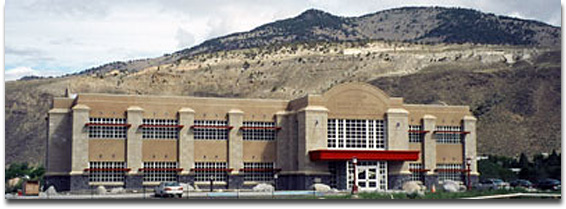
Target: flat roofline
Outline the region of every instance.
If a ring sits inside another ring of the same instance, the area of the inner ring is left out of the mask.
[[[464,108],[469,109],[470,106],[464,105],[450,105],[432,104],[403,104],[403,106],[420,107],[431,107],[448,108]]]
[[[118,94],[98,93],[78,93],[76,98],[80,98],[82,96],[95,96],[118,97],[147,97],[160,98],[183,99],[191,99],[208,100],[212,99],[227,100],[238,101],[236,100],[251,101],[257,101],[259,100],[275,102],[284,102],[288,103],[290,100],[262,98],[248,98],[236,97],[238,98],[230,97],[204,97],[190,96],[168,95],[145,95],[123,94]]]

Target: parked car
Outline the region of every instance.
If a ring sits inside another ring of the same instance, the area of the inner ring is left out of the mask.
[[[559,180],[553,179],[544,179],[540,181],[539,181],[537,185],[537,189],[538,188],[542,190],[561,190],[561,183]]]
[[[504,180],[491,178],[489,179],[485,179],[481,181],[480,181],[479,185],[476,186],[477,189],[484,190],[490,190],[505,189],[509,189],[510,187],[509,183],[502,181]]]
[[[155,188],[155,196],[165,197],[166,196],[177,196],[180,198],[182,197],[183,191],[183,187],[177,182],[161,182],[159,186]]]
[[[513,181],[510,183],[510,186],[515,187],[528,188],[532,188],[533,186],[532,182],[531,182],[527,180],[522,179],[518,179]]]

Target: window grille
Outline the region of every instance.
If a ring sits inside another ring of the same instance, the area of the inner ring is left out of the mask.
[[[449,180],[456,181],[462,181],[462,174],[461,170],[463,169],[463,164],[437,164],[436,168],[439,169],[443,169],[443,171],[441,172],[437,172],[439,181]],[[455,170],[453,171],[448,171],[450,170]]]
[[[195,168],[198,169],[211,169],[202,171],[200,170],[195,171],[195,181],[198,182],[209,182],[211,177],[213,177],[214,182],[224,182],[226,181],[227,171],[223,169],[227,169],[227,163],[225,162],[195,162]],[[217,169],[219,170],[214,170]]]
[[[341,119],[329,119],[327,132],[328,140],[328,147],[331,148],[365,149],[386,149],[385,128],[385,122],[382,120],[363,120]]]
[[[423,167],[422,163],[410,163],[409,165],[409,169],[415,171],[411,171],[410,181],[417,181],[424,182],[424,173],[420,171],[422,171]]]
[[[194,130],[193,128],[194,134],[194,139],[197,140],[227,140],[228,138],[228,133],[229,129],[227,128],[195,128]],[[227,127],[228,122],[226,121],[208,120],[195,120],[195,126],[210,126]]]
[[[143,127],[142,130],[142,138],[147,139],[178,139],[179,129],[176,127]],[[162,119],[143,119],[143,125],[155,125],[174,126],[178,125],[178,120]]]
[[[414,132],[409,132],[409,142],[412,143],[422,143],[424,137],[424,133]],[[421,125],[409,125],[409,131],[423,131],[423,129]]]
[[[437,126],[435,130],[438,131],[450,131],[455,133],[448,133],[438,132],[434,134],[436,139],[437,144],[438,143],[449,144],[453,144],[462,143],[462,137],[461,130],[462,130],[460,126]]]
[[[160,182],[173,181],[177,181],[177,171],[173,170],[158,170],[161,169],[177,169],[178,167],[178,163],[176,162],[143,162],[143,168],[147,170],[143,170],[143,181],[146,182]],[[151,170],[154,169],[156,170]]]
[[[243,125],[245,127],[252,127],[269,128],[273,128],[271,129],[246,129],[242,130],[243,134],[243,140],[275,140],[276,136],[275,123],[273,122],[244,122]]]
[[[122,170],[110,170],[113,169],[126,169],[126,162],[89,162],[89,168],[95,170],[89,171],[89,182],[124,182],[124,176],[126,171]],[[102,169],[101,171],[97,171],[96,169]],[[109,170],[103,170],[107,168]]]
[[[119,139],[126,139],[127,127],[123,126],[114,126],[96,125],[93,126],[89,126],[88,129],[89,134],[89,138],[98,138]],[[89,123],[98,124],[126,124],[126,118],[89,118]]]
[[[274,179],[274,163],[270,162],[244,162],[244,169],[258,169],[255,171],[251,170],[251,171],[246,170],[244,173],[245,174],[244,179],[245,181],[264,182],[272,182]],[[261,169],[266,169],[262,171]]]

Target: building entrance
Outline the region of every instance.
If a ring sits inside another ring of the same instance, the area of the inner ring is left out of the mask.
[[[358,162],[357,169],[357,174],[356,183],[360,191],[373,191],[378,190],[382,191],[386,190],[387,186],[387,161],[362,161]],[[352,188],[354,177],[354,170],[352,162],[348,162],[347,167],[348,189]]]

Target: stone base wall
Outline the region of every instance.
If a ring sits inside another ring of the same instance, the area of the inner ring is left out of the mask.
[[[61,175],[63,176],[45,176],[44,179],[45,179],[45,183],[44,190],[46,190],[51,186],[53,186],[56,190],[57,192],[64,191],[68,191],[71,189],[70,182],[70,176],[66,175]]]
[[[391,173],[388,177],[388,189],[391,190],[401,190],[402,188],[403,183],[404,183],[410,180],[410,174],[397,174],[391,175]]]
[[[88,175],[71,175],[70,178],[70,190],[73,191],[79,192],[82,191],[86,191],[90,190],[89,182],[89,178]]]
[[[425,173],[424,178],[424,182],[422,183],[426,186],[427,190],[431,190],[431,189],[434,185],[438,190],[439,186],[438,181],[438,176],[436,174],[430,175],[426,175]]]
[[[228,178],[228,189],[239,189],[243,188],[244,182],[244,176],[242,175],[229,175]]]
[[[143,175],[126,175],[124,178],[124,185],[125,189],[142,189],[143,187]]]
[[[312,190],[311,186],[316,183],[320,183],[328,185],[330,182],[331,175],[314,175],[296,174],[292,174],[284,175],[280,174],[277,180],[276,184],[276,190]]]

